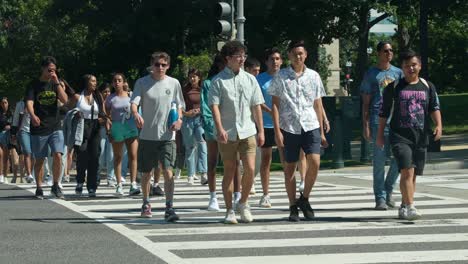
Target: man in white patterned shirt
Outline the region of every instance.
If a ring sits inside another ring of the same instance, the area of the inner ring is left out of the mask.
[[[302,211],[305,218],[309,220],[314,218],[314,212],[309,203],[308,198],[316,179],[320,163],[320,146],[327,146],[322,123],[323,111],[321,97],[325,95],[324,86],[318,73],[306,67],[305,62],[307,56],[304,41],[291,41],[288,47],[288,55],[291,65],[278,73],[273,80],[269,90],[273,103],[273,120],[277,147],[284,147],[285,165],[284,169],[286,190],[288,195],[290,210],[289,221],[299,222],[298,206]],[[307,168],[304,191],[296,201],[296,181],[294,175],[301,147],[306,155]]]

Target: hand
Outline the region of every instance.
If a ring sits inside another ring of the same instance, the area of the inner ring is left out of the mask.
[[[257,134],[257,146],[259,147],[263,146],[263,145],[265,142],[265,136],[263,131],[259,132]]]
[[[441,139],[442,133],[442,126],[436,126],[433,133],[434,137],[434,140],[437,141]]]
[[[36,127],[40,126],[41,120],[35,115],[31,115],[31,122],[34,127]]]
[[[10,125],[6,125],[4,128],[4,130],[10,130],[11,128],[11,126]]]
[[[323,134],[321,137],[321,145],[323,148],[327,148],[329,145],[325,136]]]
[[[50,72],[50,77],[52,82],[56,84],[59,84],[60,82],[57,75],[55,71],[51,71],[53,72]]]
[[[200,108],[196,108],[192,110],[194,114],[194,116],[195,116],[201,113]]]
[[[283,134],[280,132],[276,133],[275,131],[275,140],[277,147],[285,148],[284,147],[284,143]]]
[[[188,117],[193,117],[197,114],[194,113],[194,109],[190,110],[186,112],[185,111],[185,116]]]
[[[144,120],[143,119],[140,115],[141,114],[135,113],[134,116],[135,122],[138,129],[142,129],[144,124]]]
[[[376,140],[376,146],[383,149],[385,144],[385,140],[383,135],[377,135]]]
[[[180,129],[182,125],[182,121],[183,120],[179,119],[171,125],[170,130],[172,131],[176,131],[180,130]]]
[[[370,141],[371,137],[370,129],[368,124],[366,125],[367,124],[363,125],[363,136],[366,141]]]
[[[228,136],[227,132],[223,129],[222,128],[219,132],[218,130],[217,137],[219,142],[223,144],[227,144],[228,140]]]
[[[324,131],[325,133],[329,133],[330,129],[330,124],[328,120],[324,120],[323,123]]]

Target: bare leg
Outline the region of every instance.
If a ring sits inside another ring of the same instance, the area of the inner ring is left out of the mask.
[[[207,156],[208,162],[208,173],[207,171],[208,179],[209,191],[211,192],[215,192],[216,190],[216,166],[218,162],[218,154],[219,156],[218,150],[218,146],[216,141],[207,141],[208,157]]]
[[[137,170],[137,158],[138,140],[136,139],[130,139],[125,141],[127,148],[130,172],[131,183],[136,182]]]
[[[123,142],[113,142],[112,144],[113,148],[114,158],[114,170],[116,177],[117,184],[121,184],[121,170],[123,154]]]
[[[272,161],[272,149],[271,147],[269,148],[262,148],[261,151],[261,163],[260,170],[261,180],[263,192],[264,196],[269,194],[269,188],[270,172],[270,168]]]
[[[255,164],[255,153],[249,153],[241,155],[242,163],[243,161],[243,165],[242,188],[242,193],[241,198],[239,202],[242,204],[246,203],[250,193],[252,186],[254,178]]]
[[[232,205],[233,183],[233,177],[234,179],[236,173],[237,167],[236,163],[239,162],[236,160],[225,160],[223,161],[224,165],[224,175],[222,184],[224,200],[225,200],[226,209],[228,210],[232,209]],[[249,189],[246,191],[248,192],[251,190]]]
[[[303,195],[306,198],[308,198],[313,187],[316,181],[319,168],[320,164],[320,155],[318,154],[309,154],[306,156],[307,162],[307,172],[305,178],[305,183]]]

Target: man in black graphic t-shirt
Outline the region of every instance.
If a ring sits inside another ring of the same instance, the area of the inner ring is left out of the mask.
[[[43,175],[42,167],[45,159],[48,155],[50,147],[53,159],[53,185],[51,189],[51,196],[58,198],[64,198],[58,183],[61,171],[61,159],[64,149],[64,140],[61,122],[61,117],[59,107],[59,101],[64,104],[68,101],[68,97],[65,91],[65,84],[59,80],[57,75],[56,60],[52,57],[44,57],[41,63],[41,75],[38,80],[33,81],[26,90],[25,99],[27,109],[31,117],[31,144],[33,155],[36,160],[34,166],[37,188],[36,197],[43,199],[43,192],[41,187]]]
[[[421,62],[419,57],[414,51],[407,51],[400,56],[402,60],[402,68],[406,77],[388,85],[383,94],[383,102],[380,114],[378,137],[376,142],[379,147],[383,147],[384,143],[384,128],[388,118],[391,118],[390,125],[390,142],[393,154],[396,160],[401,173],[400,188],[402,195],[402,203],[399,210],[399,219],[415,220],[421,217],[421,213],[416,209],[413,203],[414,198],[416,175],[422,175],[425,164],[429,133],[433,133],[435,140],[439,140],[442,134],[442,126],[439,102],[434,85],[419,77],[419,72],[421,68]],[[434,132],[430,131],[429,116],[433,119],[435,126]]]

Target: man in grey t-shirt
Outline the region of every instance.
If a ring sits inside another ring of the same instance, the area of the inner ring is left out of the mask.
[[[181,86],[178,80],[166,75],[166,72],[170,65],[170,56],[164,52],[154,52],[151,58],[151,74],[137,80],[131,100],[131,110],[136,122],[137,127],[141,129],[140,136],[140,141],[138,151],[138,169],[143,175],[142,180],[143,202],[141,213],[141,217],[152,217],[151,208],[149,201],[149,192],[151,172],[155,164],[161,163],[165,180],[166,200],[165,220],[168,222],[173,222],[179,219],[173,208],[173,202],[174,182],[172,170],[175,160],[176,151],[175,136],[175,132],[181,128],[182,122],[182,111],[185,107]],[[179,119],[173,123],[168,125],[168,117],[173,101],[177,106]],[[138,106],[141,106],[141,116],[138,112]]]

